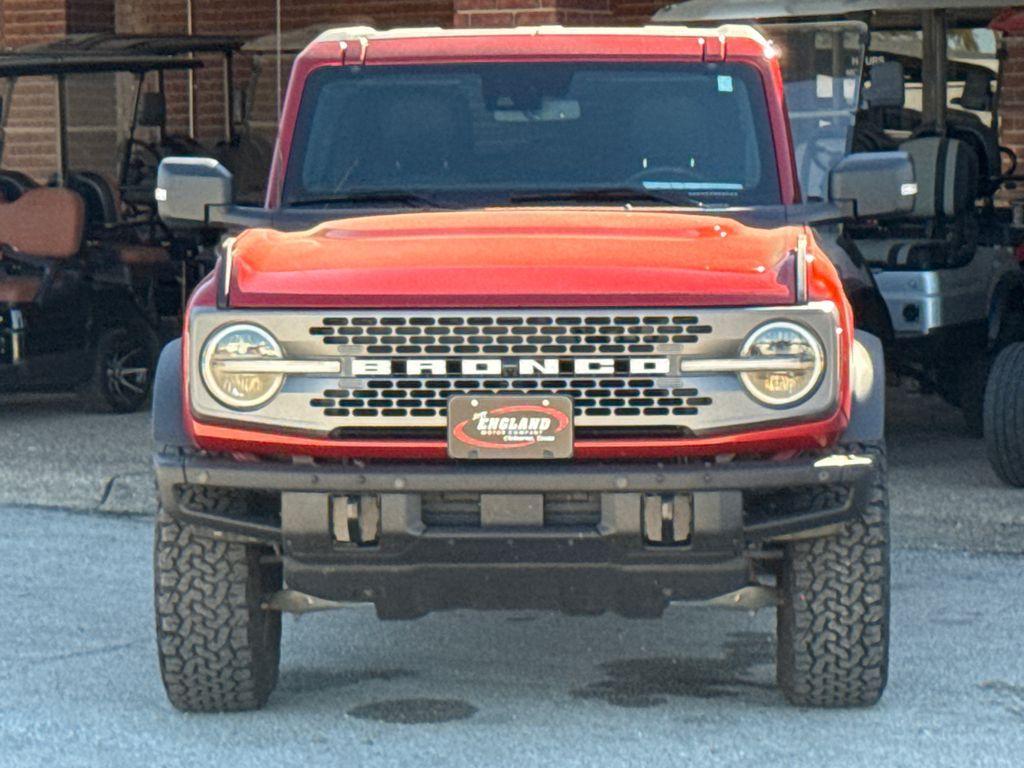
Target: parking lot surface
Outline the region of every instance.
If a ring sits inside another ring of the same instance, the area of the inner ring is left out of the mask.
[[[219,765],[670,766],[688,765],[881,766],[1015,766],[1024,747],[1024,657],[1019,653],[1023,622],[1018,559],[927,551],[896,552],[893,669],[889,691],[880,706],[866,711],[815,712],[790,709],[773,687],[772,616],[686,608],[674,608],[661,621],[629,621],[612,617],[585,619],[526,613],[434,615],[415,622],[383,623],[363,608],[286,620],[281,683],[267,711],[219,716],[181,716],[167,705],[158,678],[151,629],[150,529],[147,521],[40,511],[4,511],[0,555],[6,577],[5,618],[0,625],[0,738],[5,766]]]
[[[281,683],[265,712],[224,716],[184,716],[169,708],[160,685],[152,633],[151,584],[152,504],[146,416],[88,416],[64,398],[0,400],[0,572],[4,574],[3,620],[0,624],[0,764],[6,766],[221,765],[612,765],[1016,766],[1024,749],[1024,609],[1019,598],[1024,534],[1024,492],[1001,487],[985,463],[983,443],[964,438],[958,417],[934,399],[897,394],[890,405],[893,514],[895,527],[893,665],[889,690],[879,707],[864,711],[814,712],[789,709],[773,686],[773,616],[675,606],[661,621],[628,621],[611,616],[583,619],[531,613],[441,614],[413,622],[382,623],[366,608],[286,619]]]

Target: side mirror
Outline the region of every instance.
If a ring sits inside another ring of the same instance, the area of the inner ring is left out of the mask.
[[[831,171],[829,182],[829,200],[839,207],[846,218],[867,218],[912,212],[917,189],[912,160],[906,152],[873,152],[851,154],[842,159]]]
[[[158,170],[155,197],[160,218],[171,228],[203,228],[214,222],[217,217],[211,217],[211,208],[230,206],[233,200],[233,176],[223,165],[211,158],[181,157],[169,157],[161,161]]]

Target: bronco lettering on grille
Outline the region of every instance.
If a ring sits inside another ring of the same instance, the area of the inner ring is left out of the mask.
[[[437,359],[433,358],[390,359],[380,358],[359,358],[351,360],[351,377],[404,375],[409,376],[439,376],[452,375],[475,376],[499,376],[506,372],[506,362],[500,358]],[[636,375],[670,375],[670,358],[661,357],[595,358],[589,356],[574,359],[554,358],[520,358],[509,362],[518,376],[552,375],[585,375],[625,373]]]

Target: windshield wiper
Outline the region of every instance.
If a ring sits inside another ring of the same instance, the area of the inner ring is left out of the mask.
[[[403,190],[382,189],[380,190],[358,190],[319,196],[300,197],[287,201],[286,206],[313,206],[322,205],[327,206],[348,204],[357,205],[379,203],[405,205],[411,207],[446,208],[451,207],[443,205],[433,198],[427,195]]]
[[[624,186],[626,187],[602,187],[547,191],[541,190],[511,194],[507,199],[513,203],[557,201],[602,202],[650,202],[680,206],[708,207],[706,203],[684,192],[660,191],[649,190],[642,187]]]

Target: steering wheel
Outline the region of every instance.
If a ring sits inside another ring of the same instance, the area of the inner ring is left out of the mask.
[[[1018,158],[1016,153],[1008,147],[1004,146],[1000,146],[999,148],[1001,156],[1006,157],[1010,165],[1009,170],[1002,175],[1005,177],[1011,177],[1015,175],[1018,165]]]
[[[135,164],[141,166],[143,165],[142,158],[137,157],[135,150],[137,149],[141,150],[141,154],[146,156],[153,166],[158,166],[162,158],[161,154],[155,145],[133,137],[129,142],[131,150],[130,156]]]
[[[174,155],[204,157],[210,154],[209,150],[197,141],[186,135],[174,135],[168,134],[164,139],[157,151],[162,156],[169,156]]]

